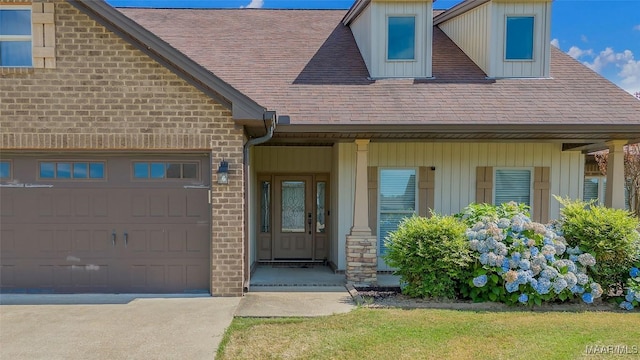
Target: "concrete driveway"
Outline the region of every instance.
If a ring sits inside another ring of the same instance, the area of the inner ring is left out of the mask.
[[[0,300],[0,359],[213,359],[224,331],[232,320],[240,298],[185,297],[155,297],[127,295],[8,295],[2,294]]]

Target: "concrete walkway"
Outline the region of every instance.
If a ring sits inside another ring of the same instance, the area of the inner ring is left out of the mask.
[[[144,298],[147,296],[115,295],[3,295],[1,296],[0,317],[0,359],[203,359],[213,359],[222,336],[232,319],[240,298],[182,297]]]
[[[269,291],[265,288],[247,293],[242,299],[235,314],[238,317],[304,317],[323,316],[349,312],[356,307],[354,300],[344,286],[338,287],[321,287],[320,291],[315,287],[288,287],[274,288]]]

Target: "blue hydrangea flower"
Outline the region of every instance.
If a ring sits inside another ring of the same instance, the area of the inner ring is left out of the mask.
[[[536,257],[539,253],[539,249],[536,247],[531,247],[530,252],[532,257]]]
[[[620,308],[630,311],[634,309],[634,307],[632,303],[625,301],[624,301],[620,304]]]
[[[554,291],[556,294],[560,294],[566,287],[567,289],[567,282],[562,278],[558,277],[553,283],[553,287]]]
[[[575,274],[570,272],[563,276],[564,279],[567,283],[567,287],[570,288],[571,288],[577,285],[577,278]]]
[[[487,265],[488,263],[488,254],[486,253],[482,253],[479,258],[480,263],[483,265]]]
[[[505,285],[507,291],[510,293],[516,292],[519,288],[519,284],[516,282],[507,282]]]
[[[570,261],[574,262],[574,263],[578,261],[578,256],[576,255],[570,255],[569,258]]]
[[[578,261],[584,266],[593,266],[596,264],[596,260],[593,255],[592,255],[588,253],[585,253],[578,256]]]
[[[585,293],[582,295],[582,299],[585,303],[589,304],[593,303],[593,301],[594,299],[592,294],[590,293]]]
[[[525,259],[521,260],[520,259],[518,266],[523,270],[529,270],[531,265],[529,260]]]
[[[526,304],[528,301],[528,295],[526,293],[522,293],[518,298],[518,301],[521,303]]]
[[[512,253],[512,260],[516,262],[519,262],[521,259],[521,254],[519,252],[516,252]]]
[[[510,225],[510,220],[506,218],[502,218],[498,220],[497,226],[501,229],[505,229],[509,227]]]
[[[628,289],[625,298],[626,301],[630,302],[634,301],[635,297],[634,291],[630,289]]]
[[[473,279],[473,282],[474,286],[478,287],[482,287],[486,285],[487,281],[487,276],[485,275],[481,275]]]
[[[481,229],[483,230],[479,230],[476,235],[476,239],[481,240],[485,240],[487,236],[486,236],[487,234],[485,229]]]
[[[557,241],[554,243],[555,251],[556,249],[556,254],[561,255],[566,251],[566,245],[561,242]]]
[[[508,258],[504,258],[502,262],[501,267],[504,272],[506,272],[508,271],[510,267],[509,266],[509,260]]]
[[[636,267],[632,267],[629,272],[630,276],[633,278],[640,276],[640,269],[639,269]]]
[[[588,281],[589,280],[587,275],[583,273],[578,273],[576,274],[577,280],[579,285],[586,285]]]
[[[603,290],[600,284],[593,282],[588,286],[591,288],[591,293],[595,299],[599,297],[603,294]]]
[[[535,287],[536,292],[542,295],[549,293],[549,292],[551,288],[551,282],[549,279],[545,278],[539,278],[538,281],[536,288]]]
[[[583,294],[585,290],[584,289],[583,287],[579,285],[574,285],[576,286],[571,287],[570,291],[574,294]]]

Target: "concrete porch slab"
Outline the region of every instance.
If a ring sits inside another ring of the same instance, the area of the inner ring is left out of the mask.
[[[324,316],[341,313],[346,313],[354,309],[356,306],[351,296],[343,286],[341,292],[249,292],[242,298],[235,313],[235,317],[309,317]]]

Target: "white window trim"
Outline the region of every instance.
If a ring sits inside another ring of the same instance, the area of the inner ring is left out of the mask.
[[[419,178],[419,169],[416,167],[379,167],[377,176],[378,178],[377,201],[376,227],[377,241],[377,254],[379,258],[382,255],[380,246],[382,238],[381,237],[382,235],[380,230],[381,206],[381,189],[382,185],[381,178],[381,174],[383,170],[413,170],[415,175],[415,189],[414,210],[412,214],[414,215],[418,213],[419,202],[419,190],[418,185],[420,180]],[[388,213],[409,213],[407,212],[401,212],[385,212]]]
[[[493,167],[493,179],[492,204],[496,204],[496,172],[500,170],[526,170],[530,171],[529,199],[530,205],[529,203],[530,213],[533,213],[534,208],[533,195],[534,197],[535,167],[514,167],[502,166],[500,167]]]
[[[30,65],[18,66],[4,66],[0,65],[0,68],[33,68],[33,62],[34,64],[33,55],[33,10],[31,6],[19,5],[9,5],[5,4],[0,6],[0,10],[28,10],[30,13],[30,17],[31,35],[4,35],[0,34],[0,41],[30,41],[32,50],[31,63]]]
[[[387,14],[386,18],[385,35],[385,61],[390,63],[407,62],[418,62],[418,38],[417,34],[418,24],[418,18],[417,14],[411,13],[413,14]],[[414,17],[414,55],[413,59],[388,59],[389,51],[389,17]]]
[[[536,62],[536,54],[540,51],[536,51],[536,47],[537,33],[538,23],[536,13],[532,14],[505,14],[504,19],[503,34],[504,32],[503,41],[503,62]],[[506,59],[507,47],[507,19],[510,17],[532,17],[533,19],[532,57],[531,59]]]

